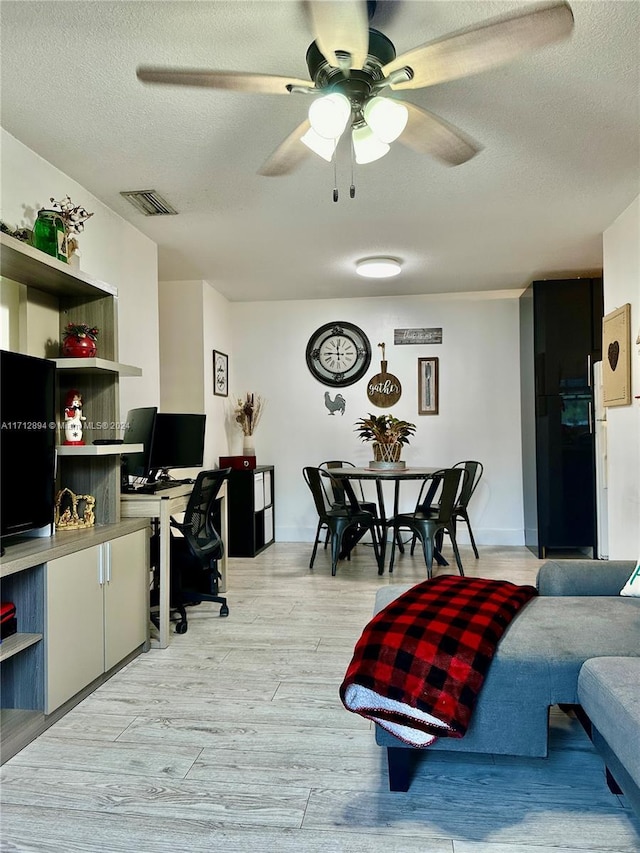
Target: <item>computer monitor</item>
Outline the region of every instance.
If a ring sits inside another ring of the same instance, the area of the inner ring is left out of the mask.
[[[168,413],[157,413],[151,451],[148,466],[147,480],[153,481],[166,476],[168,469],[184,468],[197,468],[203,465],[206,415],[202,414]]]
[[[157,407],[146,407],[129,410],[126,421],[127,425],[123,437],[125,444],[143,444],[144,448],[142,452],[122,454],[122,467],[123,481],[127,480],[129,476],[140,478],[146,478],[149,471],[149,462],[154,436],[157,414]]]

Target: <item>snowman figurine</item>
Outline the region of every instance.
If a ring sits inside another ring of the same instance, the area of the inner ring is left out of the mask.
[[[72,390],[68,392],[65,400],[64,417],[64,431],[65,439],[63,445],[79,446],[85,444],[82,437],[83,431],[83,423],[86,419],[82,414],[82,396],[78,390]]]

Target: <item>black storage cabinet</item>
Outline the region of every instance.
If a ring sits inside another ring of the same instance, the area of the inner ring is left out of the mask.
[[[522,432],[525,544],[543,560],[550,550],[557,550],[557,556],[570,555],[572,551],[590,549],[596,554],[596,508],[593,364],[601,360],[603,303],[602,279],[598,278],[534,281],[520,298]]]
[[[227,481],[228,535],[228,557],[254,557],[274,542],[274,466],[258,466],[252,470],[232,470]]]

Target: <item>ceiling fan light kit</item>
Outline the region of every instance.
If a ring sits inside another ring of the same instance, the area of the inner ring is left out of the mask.
[[[384,143],[390,143],[398,139],[404,130],[408,120],[408,109],[403,103],[397,102],[390,98],[375,96],[365,102],[363,113],[365,121],[373,133]]]
[[[358,275],[367,278],[390,278],[399,275],[401,271],[401,264],[399,260],[395,258],[385,257],[372,257],[370,258],[361,259],[356,262],[356,271]]]
[[[310,127],[299,140],[310,150],[317,154],[328,162],[331,162],[337,145],[338,139],[325,137],[316,132],[313,127]]]
[[[308,115],[311,126],[316,133],[323,137],[330,139],[337,139],[342,135],[351,116],[351,105],[349,99],[343,94],[336,92],[315,99],[309,109]]]
[[[198,69],[139,67],[136,75],[144,83],[205,87],[276,95],[299,94],[318,96],[309,109],[307,117],[290,133],[261,168],[259,174],[273,177],[292,173],[312,151],[329,160],[333,159],[338,139],[350,124],[356,163],[371,162],[387,153],[389,144],[396,140],[415,152],[430,155],[452,167],[469,161],[482,147],[446,121],[412,103],[391,98],[388,92],[424,88],[489,70],[570,36],[574,23],[573,14],[566,0],[559,0],[509,14],[420,45],[397,56],[393,43],[382,33],[367,26],[376,6],[363,0],[308,0],[314,40],[305,54],[310,80],[264,74]],[[364,153],[364,146],[374,135],[378,143],[377,157]]]
[[[355,128],[352,132],[352,137],[355,160],[357,164],[361,165],[376,161],[389,152],[390,146],[373,133],[369,126],[365,125]]]

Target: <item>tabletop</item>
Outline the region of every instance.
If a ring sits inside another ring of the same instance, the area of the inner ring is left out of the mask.
[[[408,480],[415,479],[415,480],[424,479],[442,470],[442,466],[438,467],[411,467],[391,469],[381,469],[362,467],[350,467],[334,468],[330,469],[330,473],[335,476],[350,479],[380,479],[393,481],[404,479]]]

